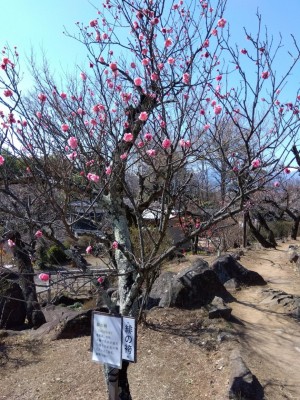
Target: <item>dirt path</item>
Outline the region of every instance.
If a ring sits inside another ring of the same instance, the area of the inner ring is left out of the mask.
[[[238,301],[232,305],[233,309],[232,313],[237,319],[236,327],[241,336],[240,342],[243,350],[244,358],[248,366],[264,387],[266,399],[271,400],[291,399],[300,400],[300,324],[280,311],[272,309],[262,298],[262,288],[253,287],[238,292],[236,296]],[[287,252],[288,244],[282,244],[275,250],[265,250],[250,252],[242,258],[241,263],[248,268],[259,272],[273,289],[282,290],[290,294],[300,295],[300,277],[288,260]]]

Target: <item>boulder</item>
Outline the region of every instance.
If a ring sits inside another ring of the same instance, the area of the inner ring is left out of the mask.
[[[18,282],[18,274],[8,271],[4,271],[0,273],[0,328],[11,329],[19,329],[23,327],[25,323],[26,317],[26,305],[23,294]]]
[[[229,399],[236,400],[264,400],[264,391],[262,386],[256,377],[251,372],[244,362],[239,351],[235,350],[231,353],[230,360],[230,366],[231,370],[229,388]]]
[[[170,306],[171,302],[172,285],[173,279],[176,273],[168,271],[161,273],[155,281],[150,292],[148,299],[147,305],[147,309],[150,309],[156,306],[162,307],[166,307]]]
[[[298,259],[299,261],[300,251],[299,246],[295,245],[289,245],[288,252],[288,254],[289,262],[293,263],[297,263]]]
[[[163,307],[194,308],[204,306],[212,302],[215,296],[219,297],[226,301],[233,301],[233,297],[220,282],[216,274],[209,267],[208,263],[201,259],[197,259],[192,265],[184,269],[177,274],[170,272],[166,272],[160,275],[154,284],[149,296],[150,300],[148,309],[156,305]]]
[[[217,258],[210,267],[215,272],[219,279],[221,283],[225,284],[227,282],[234,279],[237,285],[244,285],[248,286],[257,285],[266,285],[265,281],[260,274],[254,271],[249,270],[241,265],[232,255],[226,255]]]
[[[222,298],[216,296],[211,303],[207,306],[209,319],[219,318],[223,318],[227,320],[230,319],[232,310],[223,300]]]

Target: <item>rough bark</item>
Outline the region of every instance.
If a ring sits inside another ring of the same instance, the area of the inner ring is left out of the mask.
[[[38,302],[35,283],[34,282],[34,272],[28,251],[26,249],[23,242],[22,242],[20,233],[16,231],[7,233],[5,239],[8,240],[9,239],[13,241],[14,245],[12,248],[16,264],[19,274],[19,284],[21,288],[26,304],[26,315],[29,327],[32,327],[36,329],[46,322],[46,320]]]
[[[253,224],[251,219],[249,213],[247,213],[246,218],[246,220],[249,226],[251,232],[258,242],[265,248],[275,248],[276,246],[272,243],[266,239],[264,237]]]

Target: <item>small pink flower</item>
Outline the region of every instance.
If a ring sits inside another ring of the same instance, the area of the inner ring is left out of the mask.
[[[8,239],[7,243],[8,241],[8,246],[11,248],[15,246],[15,242],[10,239]]]
[[[43,236],[43,232],[40,230],[39,230],[35,233],[35,237],[38,238],[44,237]]]
[[[70,137],[68,140],[68,144],[72,150],[75,150],[78,146],[78,141],[76,137]]]
[[[157,81],[159,78],[158,74],[156,73],[152,73],[150,77],[152,81]]]
[[[69,126],[67,124],[63,124],[61,125],[61,129],[63,132],[67,132],[69,130]]]
[[[222,80],[222,76],[220,73],[216,78],[217,81],[221,81]]]
[[[182,79],[183,83],[188,84],[189,84],[190,80],[190,75],[188,73],[184,73]]]
[[[287,167],[285,167],[284,170],[285,173],[288,174],[292,171]]]
[[[42,274],[38,274],[40,275],[38,276],[41,281],[49,281],[50,277],[49,274],[45,273],[40,273]]]
[[[157,154],[156,150],[154,149],[150,149],[145,152],[151,157],[155,157]]]
[[[114,249],[118,249],[119,245],[117,241],[114,241],[112,244],[112,248]]]
[[[144,66],[148,66],[150,62],[151,61],[147,58],[146,58],[142,60],[142,65]]]
[[[217,115],[221,113],[222,109],[221,105],[216,105],[214,108],[214,113]]]
[[[171,38],[167,38],[165,41],[165,47],[167,48],[171,46],[172,44],[173,43]]]
[[[209,39],[207,39],[203,42],[202,47],[205,48],[209,47]]]
[[[137,76],[134,80],[134,84],[137,86],[141,86],[142,84],[142,78],[138,77]]]
[[[217,29],[212,29],[211,34],[213,36],[217,36],[218,32]]]
[[[137,144],[138,149],[139,148],[143,148],[144,147],[144,143],[141,141],[140,140]]]
[[[87,77],[87,75],[83,72],[80,73],[80,78],[84,81],[86,81]]]
[[[100,285],[101,284],[104,282],[104,278],[102,277],[98,277],[97,281]]]
[[[93,19],[95,20],[91,20],[89,24],[91,28],[92,27],[96,27],[98,24],[98,23],[97,19]]]
[[[173,57],[169,57],[167,61],[169,63],[167,64],[174,65],[175,63],[175,59]]]
[[[110,67],[112,71],[116,71],[117,69],[117,63],[115,62],[113,62],[109,64],[109,68]]]
[[[120,159],[124,161],[125,160],[127,159],[128,155],[127,153],[124,153],[120,155]]]
[[[277,181],[275,181],[273,185],[275,186],[273,187],[277,187],[276,188],[280,186],[280,183]]]
[[[38,95],[38,98],[42,103],[46,101],[47,100],[47,96],[45,94],[41,93]]]
[[[38,119],[41,119],[42,117],[42,113],[38,111],[37,113],[36,111],[36,115]]]
[[[251,163],[253,168],[259,168],[261,164],[260,160],[258,159],[256,159],[251,162],[253,163]]]
[[[75,151],[71,153],[66,156],[72,161],[73,161],[77,158],[77,154],[78,155],[76,151]]]
[[[212,108],[213,107],[216,106],[217,102],[216,104],[216,100],[212,100],[211,103]]]
[[[82,116],[85,115],[85,112],[82,108],[78,108],[77,113]]]
[[[205,111],[206,110],[202,109],[198,112],[200,112],[200,115],[205,115]]]
[[[163,148],[166,149],[170,148],[172,143],[171,140],[166,138],[166,139],[163,140],[162,145]]]
[[[144,111],[140,113],[139,117],[138,117],[140,121],[147,121],[148,117],[148,113]]]
[[[240,50],[241,54],[247,54],[247,50],[244,48]]]
[[[218,24],[217,22],[218,27],[223,28],[225,27],[227,21],[223,18],[221,18],[218,22]]]
[[[92,246],[90,244],[86,249],[86,253],[89,254],[91,254],[93,249],[92,250]]]
[[[125,142],[131,142],[133,139],[134,138],[132,133],[125,133],[123,139]]]
[[[5,89],[3,93],[5,97],[9,97],[13,96],[13,92],[9,89]]]
[[[97,183],[99,182],[100,178],[98,175],[92,173],[88,173],[87,175],[87,179],[90,181]]]
[[[5,158],[4,157],[0,155],[0,166],[2,166],[5,162]]]
[[[269,71],[263,71],[261,75],[261,76],[263,79],[267,79],[270,75]]]
[[[152,133],[151,135],[148,131],[144,136],[144,140],[148,142],[150,142],[153,138]]]
[[[204,125],[203,129],[206,130],[208,130],[210,128],[210,124],[205,124],[207,125]]]
[[[108,167],[106,167],[105,171],[106,175],[111,175],[112,171],[112,169],[109,165]]]
[[[132,61],[130,65],[131,67],[131,68],[135,69],[136,68],[136,64],[133,62]]]
[[[163,63],[159,63],[157,66],[158,70],[161,71],[164,69],[164,64]]]

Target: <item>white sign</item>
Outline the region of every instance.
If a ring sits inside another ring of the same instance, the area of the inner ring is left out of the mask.
[[[125,360],[132,362],[136,362],[136,343],[137,339],[136,332],[136,322],[134,318],[127,317],[123,317],[122,336],[122,359]]]
[[[92,340],[92,360],[100,363],[107,364],[113,367],[121,369],[122,363],[122,324],[122,317],[98,313],[93,313]]]

